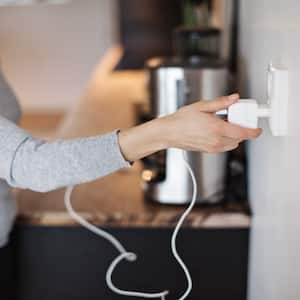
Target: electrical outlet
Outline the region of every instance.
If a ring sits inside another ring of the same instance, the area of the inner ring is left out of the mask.
[[[241,99],[236,103],[232,105],[227,109],[216,112],[217,115],[227,115],[228,121],[239,126],[250,128],[258,128],[258,118],[268,118],[271,132],[273,136],[284,136],[288,134],[288,111],[289,89],[289,74],[287,69],[282,67],[276,67],[270,63],[268,71],[268,88],[267,86],[268,94],[268,103],[263,105],[258,105],[257,99]]]

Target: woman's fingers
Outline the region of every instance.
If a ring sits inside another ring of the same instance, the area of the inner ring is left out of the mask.
[[[237,139],[234,139],[226,137],[214,136],[216,137],[212,137],[207,149],[207,152],[211,152],[214,153],[228,151],[237,148],[241,140]]]
[[[241,142],[242,140],[234,138],[225,137],[221,137],[220,139],[221,143],[225,146],[228,145],[237,144]]]
[[[256,138],[262,133],[261,129],[254,129],[246,128],[226,122],[220,119],[220,123],[218,125],[220,128],[220,134],[227,137],[231,138],[244,140]],[[223,110],[235,103],[239,100],[239,94],[236,93],[228,96],[224,96],[213,100],[203,101],[203,100],[195,104],[200,111],[208,113],[214,113],[218,111]]]
[[[220,120],[223,124],[220,127],[220,134],[223,136],[229,137],[230,138],[244,140],[256,138],[262,133],[262,130],[258,128],[256,129],[246,128],[227,122]]]
[[[240,97],[238,93],[227,96],[225,96],[211,100],[203,100],[196,103],[194,105],[198,106],[198,109],[203,112],[214,113],[216,112],[227,108],[238,101]]]
[[[224,147],[221,152],[225,152],[233,150],[237,148],[238,148],[239,144],[240,143],[235,143],[237,144],[232,144],[224,146]]]

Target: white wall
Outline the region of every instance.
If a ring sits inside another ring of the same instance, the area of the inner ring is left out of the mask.
[[[114,0],[74,0],[71,4],[56,6],[41,5],[26,7],[20,7],[0,8],[0,52],[3,68],[10,82],[16,91],[21,101],[23,108],[28,111],[64,110],[74,103],[81,94],[93,69],[106,49],[115,41],[116,31],[115,4]]]
[[[290,137],[279,138],[271,137],[269,131],[265,130],[264,136],[258,140],[251,143],[249,148],[250,162],[250,170],[249,177],[251,202],[254,213],[251,241],[249,286],[249,300],[300,300],[300,178],[299,174],[300,160],[300,122],[299,118],[300,102],[300,0],[241,0],[241,56],[243,61],[242,66],[248,78],[248,96],[255,97],[263,101],[266,97],[266,69],[270,59],[279,60],[290,69],[290,96],[289,115]]]

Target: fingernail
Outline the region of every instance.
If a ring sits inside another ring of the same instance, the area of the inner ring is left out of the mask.
[[[235,100],[239,99],[239,97],[240,97],[238,93],[233,93],[235,94],[232,94],[228,96],[229,100],[232,100],[230,101]]]

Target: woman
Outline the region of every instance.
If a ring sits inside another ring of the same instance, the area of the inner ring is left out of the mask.
[[[239,95],[235,94],[210,101],[202,101],[182,108],[174,114],[154,120],[127,130],[117,130],[102,136],[69,140],[61,140],[53,142],[46,142],[35,138],[15,125],[20,118],[20,110],[15,97],[1,73],[0,74],[0,208],[0,248],[7,243],[10,230],[16,214],[16,206],[9,189],[10,186],[44,192],[56,189],[64,186],[78,184],[94,180],[123,168],[130,167],[133,162],[157,151],[172,147],[194,151],[202,151],[213,153],[228,151],[236,148],[241,141],[258,137],[261,133],[261,129],[247,129],[228,123],[214,116],[215,111],[224,109],[238,101]]]

